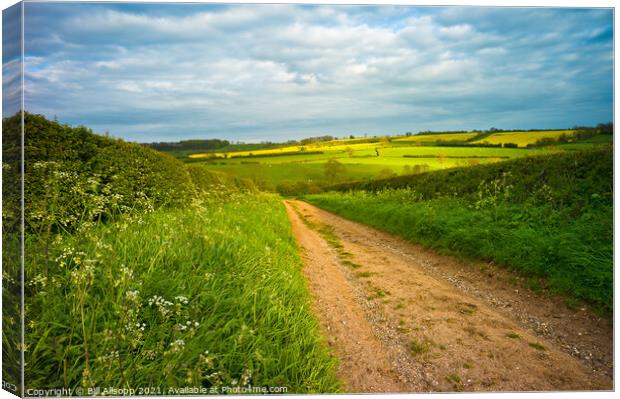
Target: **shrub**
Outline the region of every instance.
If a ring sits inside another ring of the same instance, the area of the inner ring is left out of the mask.
[[[24,142],[25,162],[25,216],[27,228],[34,232],[51,231],[57,229],[73,229],[81,223],[108,218],[120,213],[138,210],[152,210],[159,207],[183,204],[194,194],[194,186],[184,164],[170,156],[140,145],[97,135],[85,127],[72,127],[47,120],[44,116],[24,113],[25,138]],[[22,115],[17,114],[3,120],[3,126],[9,127],[16,124]]]
[[[280,194],[284,196],[298,196],[308,194],[317,194],[323,191],[321,187],[315,183],[311,183],[303,181],[286,181],[281,183],[276,186],[276,191]]]

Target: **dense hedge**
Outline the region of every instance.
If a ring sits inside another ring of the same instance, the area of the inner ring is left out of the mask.
[[[255,192],[259,190],[251,179],[234,176],[221,172],[211,170],[203,165],[188,165],[187,169],[196,188],[201,191],[210,195],[215,195],[217,192],[226,193],[230,191]]]
[[[194,194],[195,188],[188,171],[184,164],[173,157],[143,146],[94,134],[91,130],[85,127],[72,127],[48,120],[40,115],[24,113],[24,124],[25,217],[27,230],[40,233],[54,229],[71,229],[80,222],[110,217],[115,214],[134,210],[155,209],[159,207],[183,204]],[[9,154],[17,151],[20,131],[14,127],[19,125],[21,115],[17,114],[3,120],[3,128],[7,134],[6,143],[14,143],[4,151]],[[6,191],[12,196],[19,194]]]
[[[523,202],[530,199],[533,194],[542,188],[553,193],[553,200],[556,206],[575,206],[582,207],[592,200],[591,193],[597,193],[595,200],[611,204],[613,195],[613,151],[611,146],[601,149],[522,158],[498,163],[478,165],[465,168],[457,168],[378,180],[346,183],[329,186],[326,190],[342,191],[357,190],[377,191],[389,188],[411,188],[421,195],[423,200],[456,195],[473,197],[477,195],[481,183],[501,179],[503,185],[510,185],[512,193],[511,198],[513,202]]]
[[[17,115],[18,116],[3,120],[2,131],[2,195],[3,207],[2,211],[3,237],[19,232],[20,214],[19,209],[21,200],[20,196],[21,188],[21,129],[21,117]]]

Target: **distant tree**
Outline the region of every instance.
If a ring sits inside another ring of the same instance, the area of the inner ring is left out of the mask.
[[[148,143],[145,145],[160,151],[180,150],[201,151],[207,151],[222,148],[230,145],[230,142],[226,140],[214,139],[207,139],[205,140],[185,140],[177,142],[160,142]]]
[[[350,135],[349,138],[349,139],[353,139],[356,137],[354,135]]]
[[[562,133],[557,139],[559,143],[565,143],[569,142],[569,136],[564,133]]]
[[[333,183],[340,178],[346,173],[346,169],[344,165],[334,159],[329,159],[324,165],[324,169],[325,175],[329,183]]]
[[[385,179],[395,177],[398,175],[391,169],[389,168],[385,168],[381,170],[378,175],[378,179]]]
[[[326,136],[320,136],[305,138],[300,141],[301,144],[304,145],[310,144],[316,142],[325,142],[335,140],[335,137],[328,135],[324,135]]]
[[[413,173],[416,174],[425,172],[429,170],[430,170],[430,166],[427,164],[417,164],[413,166]]]
[[[609,123],[601,123],[596,126],[596,129],[598,133],[603,134],[613,134],[613,123],[611,122],[607,122]]]
[[[557,140],[551,137],[543,137],[535,142],[534,145],[536,147],[540,147],[551,146],[556,144]]]

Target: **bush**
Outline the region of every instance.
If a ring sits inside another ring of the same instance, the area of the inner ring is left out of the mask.
[[[160,207],[184,204],[195,193],[193,184],[184,164],[172,157],[143,146],[101,136],[84,127],[72,127],[47,120],[44,116],[24,113],[25,141],[25,194],[25,216],[27,229],[40,234],[61,228],[65,230],[99,219],[106,219],[118,214],[132,211],[153,210]],[[4,120],[3,126],[13,126],[22,116],[17,114]]]
[[[317,194],[323,191],[322,187],[316,184],[303,181],[286,181],[281,183],[276,186],[276,191],[280,194],[284,196],[299,196],[307,194]]]
[[[189,165],[187,168],[193,182],[197,190],[207,195],[228,194],[235,192],[257,192],[258,190],[256,186],[252,180],[248,178],[242,178],[234,176],[221,172],[211,170],[201,165]]]
[[[326,191],[332,190],[344,192],[352,190],[364,190],[373,192],[388,188],[411,188],[421,194],[424,200],[457,195],[462,197],[475,198],[481,182],[489,182],[499,178],[506,178],[506,183],[513,187],[510,201],[519,203],[527,201],[539,190],[548,190],[553,193],[552,200],[557,206],[582,208],[592,201],[591,194],[596,192],[599,200],[611,205],[613,198],[613,152],[611,146],[600,149],[522,158],[491,164],[484,164],[463,168],[457,168],[397,177],[383,180],[353,182],[338,184],[326,187]]]

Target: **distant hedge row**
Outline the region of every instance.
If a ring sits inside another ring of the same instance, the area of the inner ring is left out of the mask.
[[[501,178],[504,185],[512,185],[512,201],[519,202],[528,200],[534,192],[544,186],[552,193],[557,206],[583,206],[592,199],[590,194],[597,193],[595,201],[613,202],[613,153],[612,146],[600,149],[521,158],[497,163],[478,165],[466,168],[457,168],[379,180],[344,183],[330,186],[325,190],[341,191],[358,190],[376,191],[388,188],[412,188],[425,199],[455,195],[462,196],[475,196],[481,182],[490,181]]]

